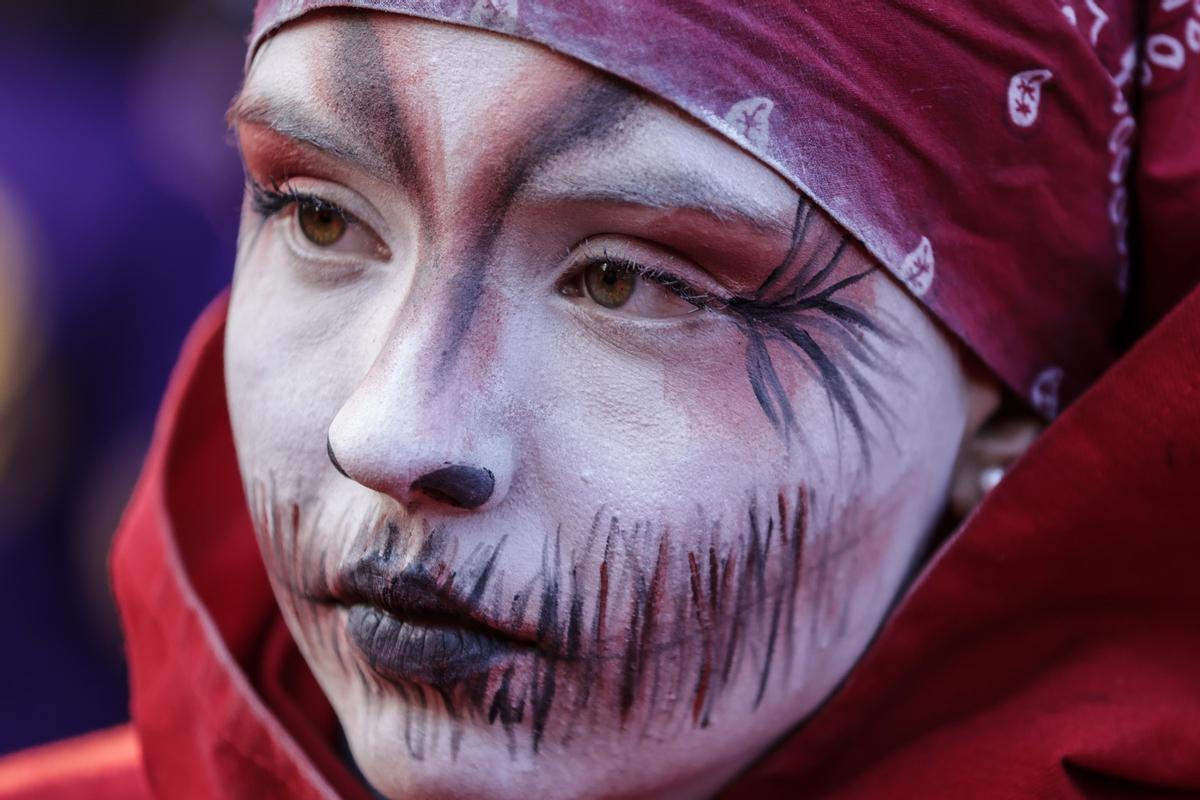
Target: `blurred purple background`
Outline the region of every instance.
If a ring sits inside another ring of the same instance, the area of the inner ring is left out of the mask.
[[[120,637],[106,579],[106,548],[141,464],[159,400],[183,337],[198,311],[230,281],[242,177],[224,122],[225,110],[238,86],[252,0],[105,2],[44,0],[6,9],[0,31],[0,636],[0,753],[120,722],[129,715]]]

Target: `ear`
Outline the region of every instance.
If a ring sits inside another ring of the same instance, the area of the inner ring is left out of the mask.
[[[964,352],[963,359],[967,385],[967,423],[958,457],[952,476],[949,497],[949,512],[955,523],[964,519],[1002,478],[1009,466],[1019,458],[1045,428],[1045,422],[1004,389],[997,378],[970,353]]]

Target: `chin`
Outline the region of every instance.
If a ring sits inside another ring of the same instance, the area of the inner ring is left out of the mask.
[[[453,752],[448,745],[417,757],[412,754],[408,740],[407,710],[391,709],[391,713],[380,714],[381,724],[373,729],[348,735],[355,760],[364,777],[377,792],[392,800],[419,798],[444,798],[458,800],[529,800],[533,798],[581,798],[627,796],[605,776],[595,774],[595,765],[552,752],[535,755],[510,750],[501,731],[470,731],[471,745]],[[432,722],[433,727],[444,727],[444,723]]]
[[[557,728],[537,753],[522,745],[530,736],[529,726],[506,729],[497,724],[459,724],[437,703],[422,704],[415,689],[390,685],[370,699],[339,711],[356,765],[373,789],[390,800],[412,800],[416,798],[487,798],[491,800],[531,800],[535,798],[586,798],[679,800],[710,797],[735,776],[747,752],[757,752],[771,742],[761,735],[770,725],[738,726],[734,732],[717,725],[699,731],[653,732],[644,720],[631,720],[623,727],[619,720],[589,729],[579,724],[574,735]],[[408,694],[409,702],[397,695]]]

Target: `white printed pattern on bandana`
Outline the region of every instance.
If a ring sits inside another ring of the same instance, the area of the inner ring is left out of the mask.
[[[1110,19],[1108,14],[1093,0],[1085,0],[1086,7],[1091,15],[1092,21],[1088,34],[1091,44],[1095,46],[1104,27]],[[1072,25],[1078,27],[1078,13],[1073,5],[1062,5],[1060,10]]]
[[[476,25],[500,32],[511,33],[516,31],[519,9],[517,0],[476,0],[469,17],[470,23]]]
[[[1122,55],[1119,72],[1112,76],[1115,94],[1111,110],[1118,117],[1107,143],[1112,160],[1107,178],[1112,186],[1108,207],[1109,219],[1114,229],[1116,247],[1121,257],[1115,284],[1122,293],[1128,291],[1130,267],[1127,244],[1129,219],[1128,194],[1125,184],[1131,162],[1137,125],[1125,94],[1130,90],[1138,63],[1138,42],[1131,42]],[[1156,75],[1182,71],[1190,58],[1200,54],[1200,0],[1160,0],[1159,8],[1164,13],[1176,12],[1191,3],[1191,11],[1182,22],[1182,33],[1157,32],[1140,43],[1143,54],[1139,78],[1142,86],[1151,87]]]
[[[770,98],[758,96],[745,99],[734,104],[725,115],[724,120],[734,128],[735,132],[752,145],[765,151],[770,141],[770,130],[769,126],[770,116],[774,108],[774,103]]]
[[[1140,77],[1143,86],[1151,86],[1155,79],[1155,71],[1168,74],[1183,71],[1189,58],[1200,54],[1200,0],[1161,0],[1161,11],[1165,14],[1179,10],[1191,3],[1191,11],[1187,18],[1179,21],[1182,26],[1182,30],[1167,32],[1160,31],[1148,36],[1143,43],[1143,55]]]
[[[928,238],[923,236],[915,249],[906,255],[899,267],[899,276],[911,290],[918,296],[923,296],[929,289],[933,282],[935,275],[935,257],[931,243]]]
[[[1127,242],[1129,221],[1128,196],[1125,181],[1132,159],[1132,152],[1137,125],[1125,95],[1126,88],[1131,84],[1136,63],[1136,44],[1130,44],[1122,56],[1120,72],[1112,77],[1115,94],[1111,110],[1118,118],[1110,134],[1107,145],[1111,160],[1107,178],[1112,189],[1108,204],[1108,217],[1113,230],[1114,244],[1120,257],[1115,282],[1118,290],[1123,293],[1128,292],[1130,265]]]
[[[1022,128],[1031,127],[1038,119],[1042,93],[1041,85],[1053,78],[1053,73],[1047,69],[1034,69],[1016,73],[1010,80],[1008,90],[1008,111],[1013,123]]]
[[[1057,415],[1059,408],[1059,395],[1064,372],[1062,368],[1055,366],[1041,371],[1032,384],[1029,395],[1034,408],[1048,418],[1052,418]]]

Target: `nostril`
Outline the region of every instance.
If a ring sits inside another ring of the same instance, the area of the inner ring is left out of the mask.
[[[488,501],[494,491],[495,481],[492,471],[482,468],[460,465],[450,465],[425,474],[412,483],[412,490],[421,492],[433,499],[458,508],[471,509],[479,507]]]

